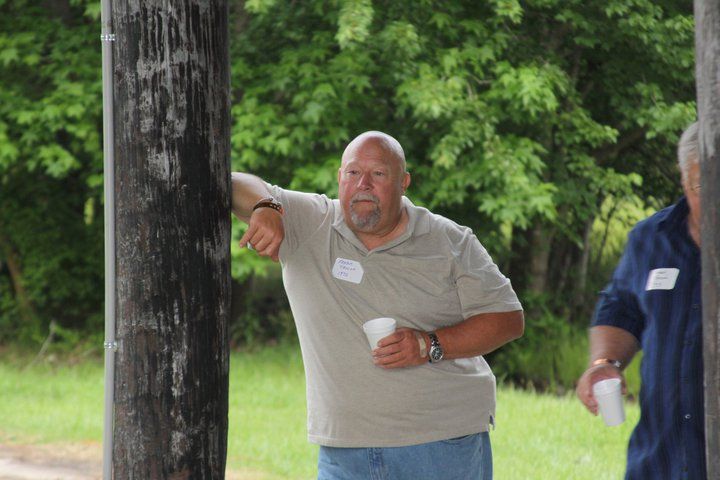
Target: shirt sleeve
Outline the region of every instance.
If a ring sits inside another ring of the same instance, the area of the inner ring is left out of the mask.
[[[464,319],[483,313],[495,313],[522,310],[522,306],[517,297],[508,278],[503,275],[488,253],[470,229],[466,229],[458,245],[456,271],[456,283]]]
[[[272,194],[283,206],[284,213],[283,218],[283,224],[285,231],[285,236],[281,245],[279,255],[281,260],[289,258],[305,240],[309,238],[330,215],[335,215],[331,200],[324,195],[286,190],[274,185],[267,185]]]
[[[639,271],[645,271],[639,267],[637,251],[641,246],[637,240],[637,236],[631,232],[625,250],[609,284],[600,294],[600,298],[595,310],[592,326],[606,325],[621,328],[632,334],[640,341],[642,333],[645,327],[645,317],[640,307],[638,298],[633,286],[635,277]]]

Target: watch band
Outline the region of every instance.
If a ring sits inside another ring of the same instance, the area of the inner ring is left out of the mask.
[[[606,358],[598,358],[591,363],[591,367],[593,367],[599,365],[611,365],[619,369],[623,368],[622,367],[622,362],[621,362],[617,360]]]
[[[270,208],[275,210],[282,215],[284,214],[284,210],[281,203],[280,203],[272,197],[269,197],[262,199],[256,203],[252,210],[254,211],[260,208]]]

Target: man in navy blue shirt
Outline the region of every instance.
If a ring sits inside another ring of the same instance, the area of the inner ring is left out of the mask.
[[[607,378],[621,378],[625,389],[622,371],[639,349],[643,351],[640,400],[641,417],[629,441],[626,479],[706,479],[704,427],[700,247],[700,181],[698,147],[698,124],[694,123],[682,135],[678,150],[678,160],[685,195],[675,204],[638,223],[629,235],[626,249],[609,285],[601,294],[590,331],[590,365],[578,382],[577,396],[593,414],[597,414],[597,404],[592,392],[592,384]]]

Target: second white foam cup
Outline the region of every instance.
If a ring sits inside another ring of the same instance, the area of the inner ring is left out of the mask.
[[[363,324],[363,330],[369,342],[371,349],[377,348],[377,342],[383,338],[395,332],[396,328],[396,323],[395,319],[387,317],[380,317],[368,321]]]
[[[623,401],[621,391],[621,380],[617,377],[596,382],[593,386],[593,394],[598,403],[599,409],[604,421],[607,426],[616,426],[622,424],[625,419],[625,414]]]

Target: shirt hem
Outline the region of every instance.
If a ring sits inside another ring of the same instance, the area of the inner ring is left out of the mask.
[[[417,445],[450,439],[489,431],[489,424],[478,428],[460,430],[450,433],[433,432],[432,434],[416,435],[408,437],[402,437],[390,440],[386,439],[369,441],[358,439],[349,440],[310,434],[308,434],[308,442],[322,446],[341,448],[381,448],[404,447]]]

